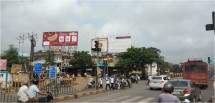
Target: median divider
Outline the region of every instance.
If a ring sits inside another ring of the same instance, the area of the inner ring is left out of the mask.
[[[67,94],[69,95],[55,97],[54,100],[56,102],[64,101],[65,100],[76,99],[82,97],[91,95],[105,92],[105,90],[95,90],[93,91],[88,91],[74,94]]]

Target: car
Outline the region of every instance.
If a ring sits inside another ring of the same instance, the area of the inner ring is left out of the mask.
[[[155,88],[161,88],[159,89],[163,88],[164,84],[168,82],[170,78],[169,77],[168,75],[160,75],[158,76],[153,76],[149,82],[149,86],[150,90],[154,89]]]
[[[190,101],[195,102],[199,100],[200,102],[201,98],[201,91],[199,87],[191,80],[183,79],[180,79],[176,80],[170,80],[169,83],[173,84],[174,87],[174,91],[171,93],[176,96],[182,101],[187,101],[187,99]]]

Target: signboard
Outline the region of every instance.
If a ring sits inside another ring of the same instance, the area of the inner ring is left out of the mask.
[[[109,38],[108,46],[109,44],[108,48],[108,52],[111,53],[115,53],[126,52],[128,48],[131,48],[131,36],[120,36],[122,37]]]
[[[50,71],[49,75],[50,73],[49,78],[55,79],[53,78],[56,78],[56,70],[54,66],[50,66]]]
[[[91,48],[95,48],[95,42],[93,42],[98,40],[99,42],[99,48],[101,48],[101,51],[99,52],[103,53],[107,53],[108,51],[108,38],[97,38],[99,39],[96,38],[94,39],[92,39],[91,42]],[[91,53],[96,53],[96,51],[91,51]]]
[[[43,39],[42,46],[77,46],[78,44],[78,31],[72,31],[70,32],[43,32]]]
[[[41,74],[42,72],[42,64],[40,63],[39,63],[35,64],[35,66],[34,73],[37,74]]]
[[[21,71],[22,67],[22,65],[18,64],[12,64],[11,73],[15,73]]]
[[[7,59],[0,59],[0,70],[7,70]]]
[[[1,88],[7,88],[7,83],[8,85],[7,81],[8,83],[8,72],[6,71],[0,71],[0,81],[2,84],[1,83]]]

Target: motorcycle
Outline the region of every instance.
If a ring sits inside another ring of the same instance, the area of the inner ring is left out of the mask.
[[[132,86],[132,85],[128,79],[125,79],[127,80],[121,83],[121,87],[123,90],[126,86],[127,87],[131,88]]]
[[[49,95],[45,97],[39,97],[38,100],[38,102],[46,102],[47,103],[48,102],[52,102],[53,98],[53,96],[51,92],[47,92]],[[19,100],[17,102],[18,103],[25,103]],[[37,102],[37,101],[30,101],[33,102]]]
[[[41,97],[39,98],[39,102],[51,102],[49,101],[53,100],[53,96],[51,92],[47,92],[49,95],[45,97]]]
[[[92,81],[88,83],[88,88],[92,88],[95,87],[95,81],[92,80]]]

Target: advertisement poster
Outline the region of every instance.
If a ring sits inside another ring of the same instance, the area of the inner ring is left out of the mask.
[[[126,52],[128,48],[131,48],[131,36],[119,36],[121,37],[109,38],[109,45],[108,52],[111,53],[117,53]]]
[[[6,71],[0,71],[0,76],[1,88],[3,88],[7,87],[8,76],[8,72]]]
[[[97,38],[99,39],[96,38],[94,39],[92,39],[91,42],[91,48],[95,48],[95,41],[97,41],[98,39],[99,43],[99,48],[101,48],[101,51],[99,52],[103,53],[107,53],[108,51],[108,38]],[[96,53],[96,51],[91,51],[92,53]]]
[[[7,59],[0,59],[0,70],[6,70],[7,68]]]
[[[11,73],[15,73],[21,71],[22,67],[22,65],[18,64],[12,64]]]
[[[78,31],[73,31],[69,32],[43,32],[43,39],[42,46],[78,46]]]

